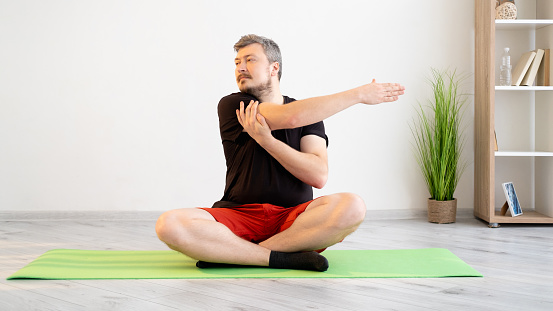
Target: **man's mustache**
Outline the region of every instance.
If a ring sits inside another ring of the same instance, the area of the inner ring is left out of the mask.
[[[243,78],[250,78],[250,79],[252,78],[251,75],[247,74],[240,74],[237,78],[237,82],[238,82]]]

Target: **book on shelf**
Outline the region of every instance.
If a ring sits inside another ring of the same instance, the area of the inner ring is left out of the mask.
[[[540,86],[551,86],[550,74],[551,70],[550,51],[550,49],[544,49],[544,53],[542,61],[540,66],[539,67],[537,75],[537,85]]]
[[[508,209],[512,217],[518,216],[522,214],[522,210],[512,182],[507,182],[502,184],[504,192],[506,197],[506,201],[501,210],[501,215],[505,216]]]
[[[542,49],[538,49],[534,51],[536,54],[531,63],[520,85],[525,86],[532,86],[534,83],[537,73],[542,61],[544,54],[544,50]]]
[[[532,62],[536,55],[536,51],[530,51],[523,54],[517,63],[512,72],[512,86],[520,86],[522,81],[526,74]]]
[[[494,136],[495,144],[494,151],[498,151],[498,147],[497,136],[495,129],[494,131]]]

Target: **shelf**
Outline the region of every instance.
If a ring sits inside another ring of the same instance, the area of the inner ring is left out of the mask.
[[[553,20],[495,20],[495,26],[496,30],[533,30],[542,28],[553,25]]]
[[[553,152],[542,152],[522,151],[495,151],[495,156],[498,157],[553,157]]]
[[[553,86],[495,86],[495,90],[498,91],[553,91]]]
[[[495,223],[526,223],[531,224],[538,223],[549,224],[553,223],[553,218],[539,213],[532,210],[526,211],[523,208],[523,214],[519,216],[511,217],[507,212],[507,216],[502,216],[500,211],[495,211],[495,215],[493,217],[490,222]]]
[[[553,12],[549,12],[551,0],[520,0],[525,10],[525,17],[537,16],[549,19],[531,19],[495,20],[496,0],[477,0],[475,4],[475,77],[474,112],[475,134],[474,159],[474,215],[492,225],[496,225],[500,223],[553,224],[553,197],[549,196],[553,185],[553,147],[547,147],[547,143],[551,141],[553,134],[550,120],[553,120],[553,86],[522,86],[498,86],[497,67],[501,51],[497,48],[507,46],[511,47],[516,59],[519,54],[536,48],[553,50]],[[496,193],[499,189],[496,179],[502,180],[507,177],[511,180],[525,182],[522,193],[527,205],[522,207],[523,215],[515,217],[503,216],[496,210],[505,200],[503,193]],[[513,149],[502,149],[494,152],[494,132],[497,126],[508,137]],[[522,117],[521,130],[512,126]],[[536,10],[535,14],[529,10]]]

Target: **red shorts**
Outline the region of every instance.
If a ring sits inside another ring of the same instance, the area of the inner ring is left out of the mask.
[[[288,208],[267,204],[249,204],[228,208],[200,208],[210,213],[218,222],[223,224],[231,230],[236,235],[244,239],[255,243],[259,243],[289,228],[300,214],[304,212],[307,207],[312,201],[308,201],[297,206]]]

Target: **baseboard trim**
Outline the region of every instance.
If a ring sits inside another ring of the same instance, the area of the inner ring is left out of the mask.
[[[18,221],[65,220],[155,220],[164,212],[160,211],[0,211],[0,221]]]
[[[156,220],[164,211],[0,211],[0,221],[39,221],[43,220],[47,221],[56,220],[110,220]],[[374,220],[403,219],[422,219],[427,217],[427,210],[368,210],[365,219],[369,221]],[[472,209],[457,209],[457,218],[474,218]]]

